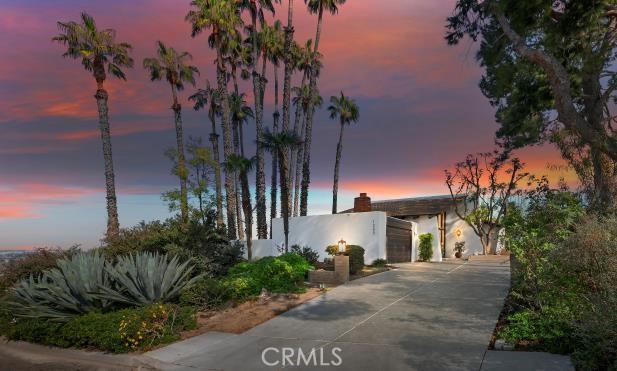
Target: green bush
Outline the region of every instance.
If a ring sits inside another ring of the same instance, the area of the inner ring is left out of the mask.
[[[433,240],[433,235],[429,233],[421,234],[419,236],[420,243],[419,244],[419,260],[424,261],[430,261],[433,256],[433,246],[432,248]]]
[[[232,289],[229,283],[223,280],[203,277],[192,286],[183,290],[180,297],[180,303],[184,306],[191,306],[199,308],[201,310],[216,309],[232,298]]]
[[[305,258],[308,263],[312,265],[316,264],[319,260],[319,253],[316,251],[307,246],[302,247],[298,245],[295,245],[291,246],[290,252],[295,253]]]
[[[345,255],[349,256],[350,268],[350,274],[354,274],[361,271],[364,267],[364,256],[365,250],[361,246],[353,245],[347,245]]]
[[[339,254],[339,249],[338,245],[330,245],[326,247],[325,252],[330,256],[335,256]]]
[[[7,290],[22,280],[32,276],[37,276],[47,269],[54,268],[58,259],[71,257],[77,250],[78,246],[74,246],[68,249],[52,248],[41,248],[25,255],[19,259],[15,260],[1,266],[0,283],[0,296],[7,292]]]
[[[387,265],[387,260],[379,258],[373,261],[371,265],[374,267],[383,267]]]
[[[263,287],[270,292],[297,292],[304,289],[303,281],[307,273],[312,267],[303,257],[295,253],[287,253],[277,257],[265,257],[254,262],[246,262],[240,263],[233,267],[229,271],[229,276],[225,281],[229,288],[234,299],[242,299],[247,297],[259,295]]]
[[[21,319],[7,327],[3,334],[10,340],[22,340],[47,345],[63,347],[92,348],[119,353],[138,350],[147,350],[158,344],[167,343],[178,339],[179,331],[194,329],[196,325],[193,309],[170,305],[154,304],[153,305],[105,313],[95,312],[75,317],[63,324],[31,319]]]

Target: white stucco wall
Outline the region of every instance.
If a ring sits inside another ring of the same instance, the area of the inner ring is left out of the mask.
[[[414,236],[419,236],[421,234],[429,233],[433,235],[433,256],[431,261],[436,262],[442,262],[442,257],[440,245],[440,235],[439,231],[438,226],[437,216],[421,216],[413,218],[406,218],[406,220],[411,221],[417,224],[417,232],[418,233],[414,232]],[[415,241],[415,254],[412,249],[412,257],[415,257],[414,262],[417,258],[419,253],[418,249],[419,247],[419,239],[416,237],[414,243]]]
[[[252,240],[252,254],[253,260],[268,256],[275,256],[280,255],[276,245],[273,240],[269,239],[264,239],[260,240]],[[244,247],[244,258],[248,258],[248,254],[245,240],[239,241],[238,242],[242,243]]]
[[[342,238],[350,245],[359,245],[365,249],[365,261],[367,265],[377,258],[386,259],[386,212],[366,212],[364,213],[354,213],[330,215],[320,215],[289,218],[289,245],[309,246],[320,254],[320,260],[329,256],[325,253],[326,246],[335,244]],[[273,242],[279,246],[284,246],[283,219],[277,218],[272,222]]]

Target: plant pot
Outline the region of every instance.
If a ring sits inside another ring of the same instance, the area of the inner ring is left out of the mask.
[[[462,257],[462,253],[460,252],[456,252],[455,255],[455,257],[460,259]]]

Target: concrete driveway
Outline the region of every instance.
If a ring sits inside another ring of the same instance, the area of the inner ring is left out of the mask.
[[[160,361],[159,367],[171,369],[228,370],[274,370],[283,368],[304,369],[370,370],[479,370],[509,287],[509,264],[482,262],[463,263],[401,264],[399,269],[367,277],[336,288],[324,295],[289,311],[243,334],[209,333],[145,354]]]

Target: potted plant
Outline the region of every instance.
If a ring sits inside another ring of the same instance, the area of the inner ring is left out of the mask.
[[[455,248],[454,246],[455,253],[455,257],[457,258],[461,258],[463,253],[465,250],[465,241],[460,241],[455,243]]]

